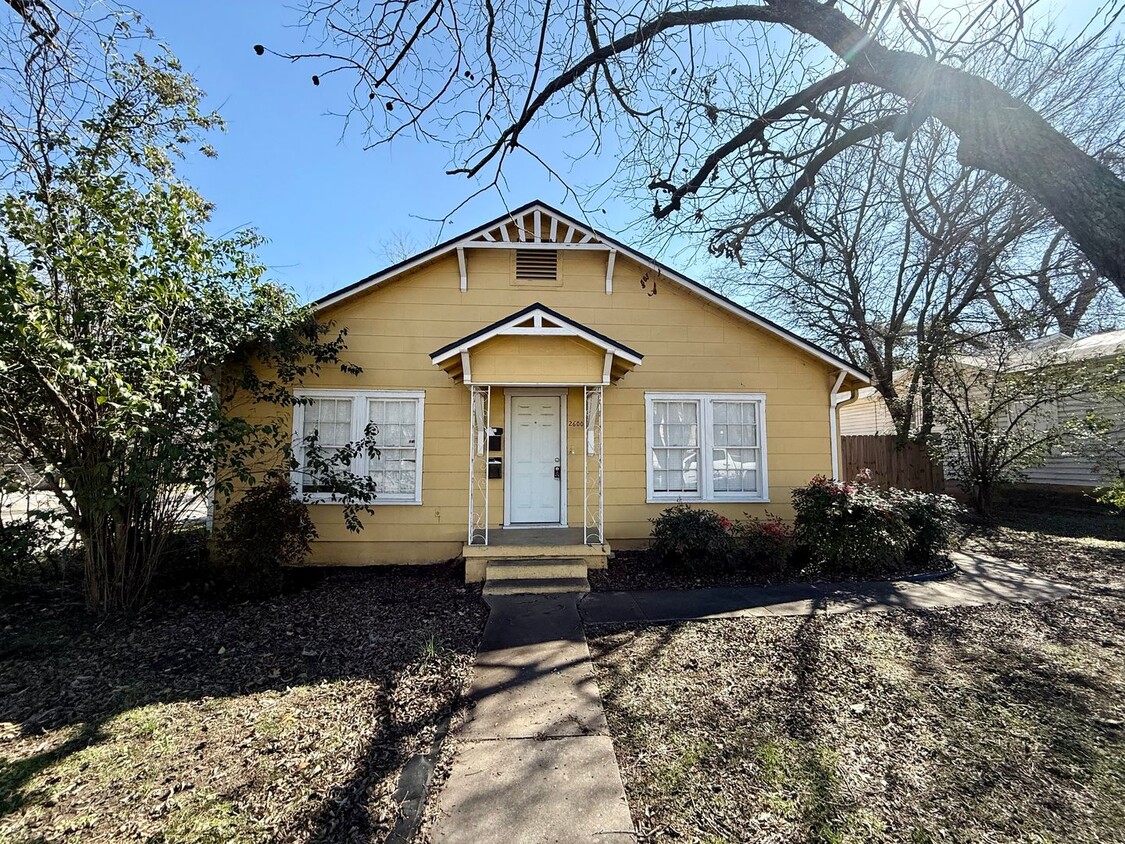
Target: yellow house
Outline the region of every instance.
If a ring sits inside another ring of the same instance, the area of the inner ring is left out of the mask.
[[[346,358],[364,369],[359,377],[328,371],[304,387],[292,421],[296,440],[316,429],[322,447],[358,440],[369,421],[377,424],[380,454],[353,468],[372,475],[380,491],[360,533],[348,533],[336,505],[300,470],[294,474],[320,532],[311,563],[354,565],[437,562],[465,556],[467,579],[497,581],[548,576],[563,586],[585,578],[586,565],[604,565],[611,546],[628,547],[646,542],[652,517],[676,502],[691,502],[736,518],[745,513],[791,516],[790,491],[818,474],[838,475],[837,402],[869,379],[853,365],[542,202],[534,202],[319,300],[318,316],[348,330]]]

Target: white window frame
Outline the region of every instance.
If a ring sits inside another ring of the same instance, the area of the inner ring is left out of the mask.
[[[410,497],[397,496],[377,492],[374,500],[362,503],[374,506],[411,505],[422,505],[422,497],[425,391],[397,390],[360,390],[302,389],[294,392],[295,397],[315,399],[352,399],[352,425],[350,442],[356,442],[362,439],[364,431],[369,421],[369,403],[370,399],[415,400],[416,404],[417,458],[414,494]],[[303,488],[304,473],[298,467],[290,474],[299,496],[311,503],[342,504],[338,495],[331,493],[304,493]],[[299,452],[301,442],[305,436],[303,422],[305,404],[295,404],[293,416],[293,442],[295,452]],[[368,476],[370,459],[366,453],[361,453],[353,460],[351,470],[355,475]]]
[[[712,502],[719,503],[769,503],[766,422],[766,395],[759,393],[645,392],[645,431],[646,503]],[[760,493],[753,496],[743,492],[715,492],[713,471],[703,471],[704,466],[711,466],[712,460],[703,458],[713,452],[714,423],[713,405],[714,401],[730,401],[749,402],[757,405],[760,458],[759,479]],[[654,418],[653,403],[659,401],[697,401],[699,405],[699,488],[695,493],[681,491],[665,492],[654,491],[652,451],[654,442],[653,427]]]

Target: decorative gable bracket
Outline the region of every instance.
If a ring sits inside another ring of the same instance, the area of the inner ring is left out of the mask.
[[[605,291],[607,295],[612,294],[612,279],[617,249],[606,243],[592,230],[541,208],[533,208],[513,215],[456,243],[461,291],[467,291],[468,285],[466,249],[574,250],[603,251],[607,253]]]

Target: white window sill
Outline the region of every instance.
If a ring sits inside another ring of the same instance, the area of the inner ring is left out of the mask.
[[[327,497],[321,497],[313,495],[306,498],[300,496],[297,500],[305,500],[308,505],[329,505],[344,506],[349,503],[362,507],[371,506],[419,506],[424,503],[420,500],[394,500],[382,499],[366,502],[347,502]]]
[[[658,497],[648,496],[645,502],[651,504],[685,504],[692,505],[715,504],[767,504],[772,503],[768,497],[744,498],[716,498],[710,499],[679,497]]]

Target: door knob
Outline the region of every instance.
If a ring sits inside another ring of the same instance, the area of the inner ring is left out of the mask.
[[[555,466],[553,473],[555,479],[561,480],[561,466]]]

